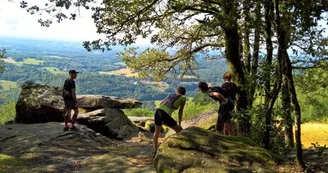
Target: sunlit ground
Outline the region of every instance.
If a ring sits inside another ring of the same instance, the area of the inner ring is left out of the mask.
[[[327,145],[327,149],[328,147],[328,124],[318,123],[304,123],[306,124],[302,124],[301,132],[302,134],[302,143],[304,148],[309,148],[311,145],[311,143],[315,143],[318,142],[320,146],[322,146]]]

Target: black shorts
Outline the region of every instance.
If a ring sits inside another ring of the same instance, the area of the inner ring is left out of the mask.
[[[228,103],[224,105],[220,104],[220,106],[218,112],[218,117],[216,126],[216,130],[218,131],[222,131],[224,127],[224,123],[225,123],[231,119],[232,118],[231,113],[232,112],[234,108],[234,104],[232,100],[230,98],[228,102]]]
[[[173,127],[177,125],[177,122],[169,115],[163,110],[159,109],[157,109],[155,113],[155,118],[154,116],[155,121],[155,125],[162,126],[160,125],[164,124],[172,128]]]
[[[65,108],[66,109],[74,109],[74,110],[78,109],[77,105],[75,100],[64,100]]]

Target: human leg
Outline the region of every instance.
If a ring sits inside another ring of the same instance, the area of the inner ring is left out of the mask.
[[[64,110],[66,111],[64,117],[64,123],[65,123],[64,127],[64,131],[68,130],[68,121],[71,115],[71,109],[67,108]]]
[[[71,120],[71,127],[69,128],[74,129],[75,128],[74,124],[77,118],[79,112],[78,108],[75,108],[74,111],[74,113]]]
[[[158,146],[158,139],[161,129],[162,123],[161,114],[160,116],[161,112],[158,110],[160,109],[157,109],[154,116],[155,124],[155,129],[153,135],[153,144],[154,154],[156,153]]]

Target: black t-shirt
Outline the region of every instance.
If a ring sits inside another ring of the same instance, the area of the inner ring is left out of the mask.
[[[236,96],[237,91],[237,87],[235,83],[231,82],[226,82],[222,84],[222,88],[226,90],[228,96],[234,101]]]
[[[75,81],[73,79],[69,78],[67,79],[66,79],[64,84],[63,91],[63,95],[64,99],[71,100],[69,99],[73,99],[72,93],[72,89],[75,89],[76,88],[75,83]]]

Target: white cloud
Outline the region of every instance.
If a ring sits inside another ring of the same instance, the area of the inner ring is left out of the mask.
[[[41,17],[51,17],[46,14],[42,16],[36,15],[31,15],[25,11],[27,9],[20,9],[20,0],[14,0],[12,3],[7,0],[0,0],[0,36],[11,37],[23,38],[44,39],[50,40],[73,41],[78,42],[97,39],[101,36],[96,33],[96,28],[91,17],[92,13],[93,12],[85,10],[81,10],[80,16],[77,17],[75,21],[65,20],[60,23],[55,22],[49,27],[41,27],[37,20]],[[27,2],[31,4],[41,5],[47,0],[28,0]],[[138,39],[136,44],[149,44],[149,39]]]

